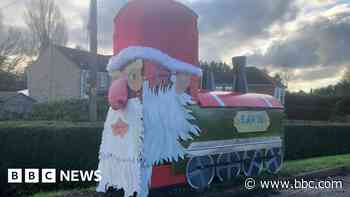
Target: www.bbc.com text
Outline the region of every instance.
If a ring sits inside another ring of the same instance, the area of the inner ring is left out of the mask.
[[[340,180],[307,180],[303,179],[285,180],[256,180],[252,178],[247,178],[245,181],[245,188],[248,190],[257,189],[255,188],[278,190],[300,189],[310,189],[314,190],[325,189],[342,189],[343,187],[343,182]]]

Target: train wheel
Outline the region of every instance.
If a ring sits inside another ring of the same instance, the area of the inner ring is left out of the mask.
[[[258,176],[261,172],[263,167],[263,151],[261,150],[252,150],[244,152],[242,167],[245,175],[245,176],[252,177]]]
[[[188,184],[193,188],[198,190],[199,189],[203,189],[209,186],[211,183],[215,175],[215,172],[214,161],[212,157],[208,155],[208,156],[193,157],[188,161],[186,169],[186,175]]]
[[[216,173],[218,177],[222,182],[226,180],[231,180],[231,178],[239,175],[241,168],[240,155],[237,153],[239,152],[233,152],[231,153],[221,154],[217,159]]]
[[[282,148],[278,147],[280,148],[275,148],[267,149],[265,155],[266,159],[264,163],[265,163],[266,169],[269,173],[275,174],[281,170],[283,162],[283,153]]]

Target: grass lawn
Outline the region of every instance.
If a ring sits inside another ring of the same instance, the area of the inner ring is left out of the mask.
[[[325,169],[341,167],[350,167],[350,154],[346,154],[342,155],[339,155],[323,157],[313,158],[301,160],[289,161],[285,162],[283,168],[279,174],[284,177],[294,176],[302,173],[320,170]],[[61,197],[73,192],[91,192],[95,191],[95,186],[90,188],[79,189],[66,191],[44,192],[38,193],[33,195],[32,197]],[[220,191],[220,189],[210,189],[216,191]]]
[[[103,128],[103,122],[93,122],[95,123],[87,122],[79,122],[59,121],[0,121],[0,128],[28,128],[47,127],[99,127]]]
[[[76,191],[83,192],[94,192],[96,188],[97,187],[91,187],[89,188],[83,188],[71,190],[61,191],[45,192],[41,192],[33,195],[32,197],[60,197],[72,192]]]
[[[342,154],[344,155],[339,155],[323,157],[313,158],[301,160],[289,161],[285,162],[283,168],[280,173],[285,176],[291,176],[303,173],[308,172],[324,169],[331,168],[344,167],[342,166],[349,167],[350,167],[350,154]]]

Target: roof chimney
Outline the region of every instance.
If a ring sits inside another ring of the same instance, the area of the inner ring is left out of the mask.
[[[246,76],[246,56],[238,56],[232,58],[233,68],[234,79],[233,82],[233,91],[243,93],[247,93],[248,91],[248,86]]]

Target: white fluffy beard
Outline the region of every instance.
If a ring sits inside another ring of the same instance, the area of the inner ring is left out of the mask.
[[[142,183],[141,174],[141,169],[140,154],[143,150],[142,141],[143,126],[142,115],[142,106],[139,99],[133,99],[129,99],[128,103],[125,109],[119,110],[114,110],[110,108],[105,122],[100,149],[98,170],[100,170],[102,178],[96,190],[99,192],[105,192],[110,187],[117,189],[124,189],[125,197],[132,196],[134,192],[140,192]],[[121,119],[129,125],[128,131],[123,137],[113,135],[112,126],[118,119]]]
[[[192,135],[198,135],[200,131],[198,127],[191,122],[194,118],[189,110],[184,107],[191,102],[191,97],[184,93],[177,95],[175,85],[156,89],[157,88],[150,88],[148,82],[146,81],[143,88],[144,128],[143,156],[146,165],[151,165],[160,164],[164,161],[171,162],[176,161],[180,158],[184,158],[185,150],[178,140],[187,140],[192,139]]]
[[[159,88],[151,88],[148,81],[145,81],[143,87],[143,113],[144,121],[143,158],[143,163],[141,171],[141,191],[140,196],[143,197],[148,195],[148,189],[152,173],[152,165],[160,164],[165,161],[170,162],[178,161],[179,158],[184,158],[185,154],[185,150],[178,140],[187,140],[192,139],[192,135],[199,135],[200,129],[191,122],[195,118],[191,115],[191,111],[185,108],[187,104],[192,103],[191,97],[184,93],[180,94],[176,93],[176,89],[175,85]],[[176,84],[174,79],[172,84]]]

